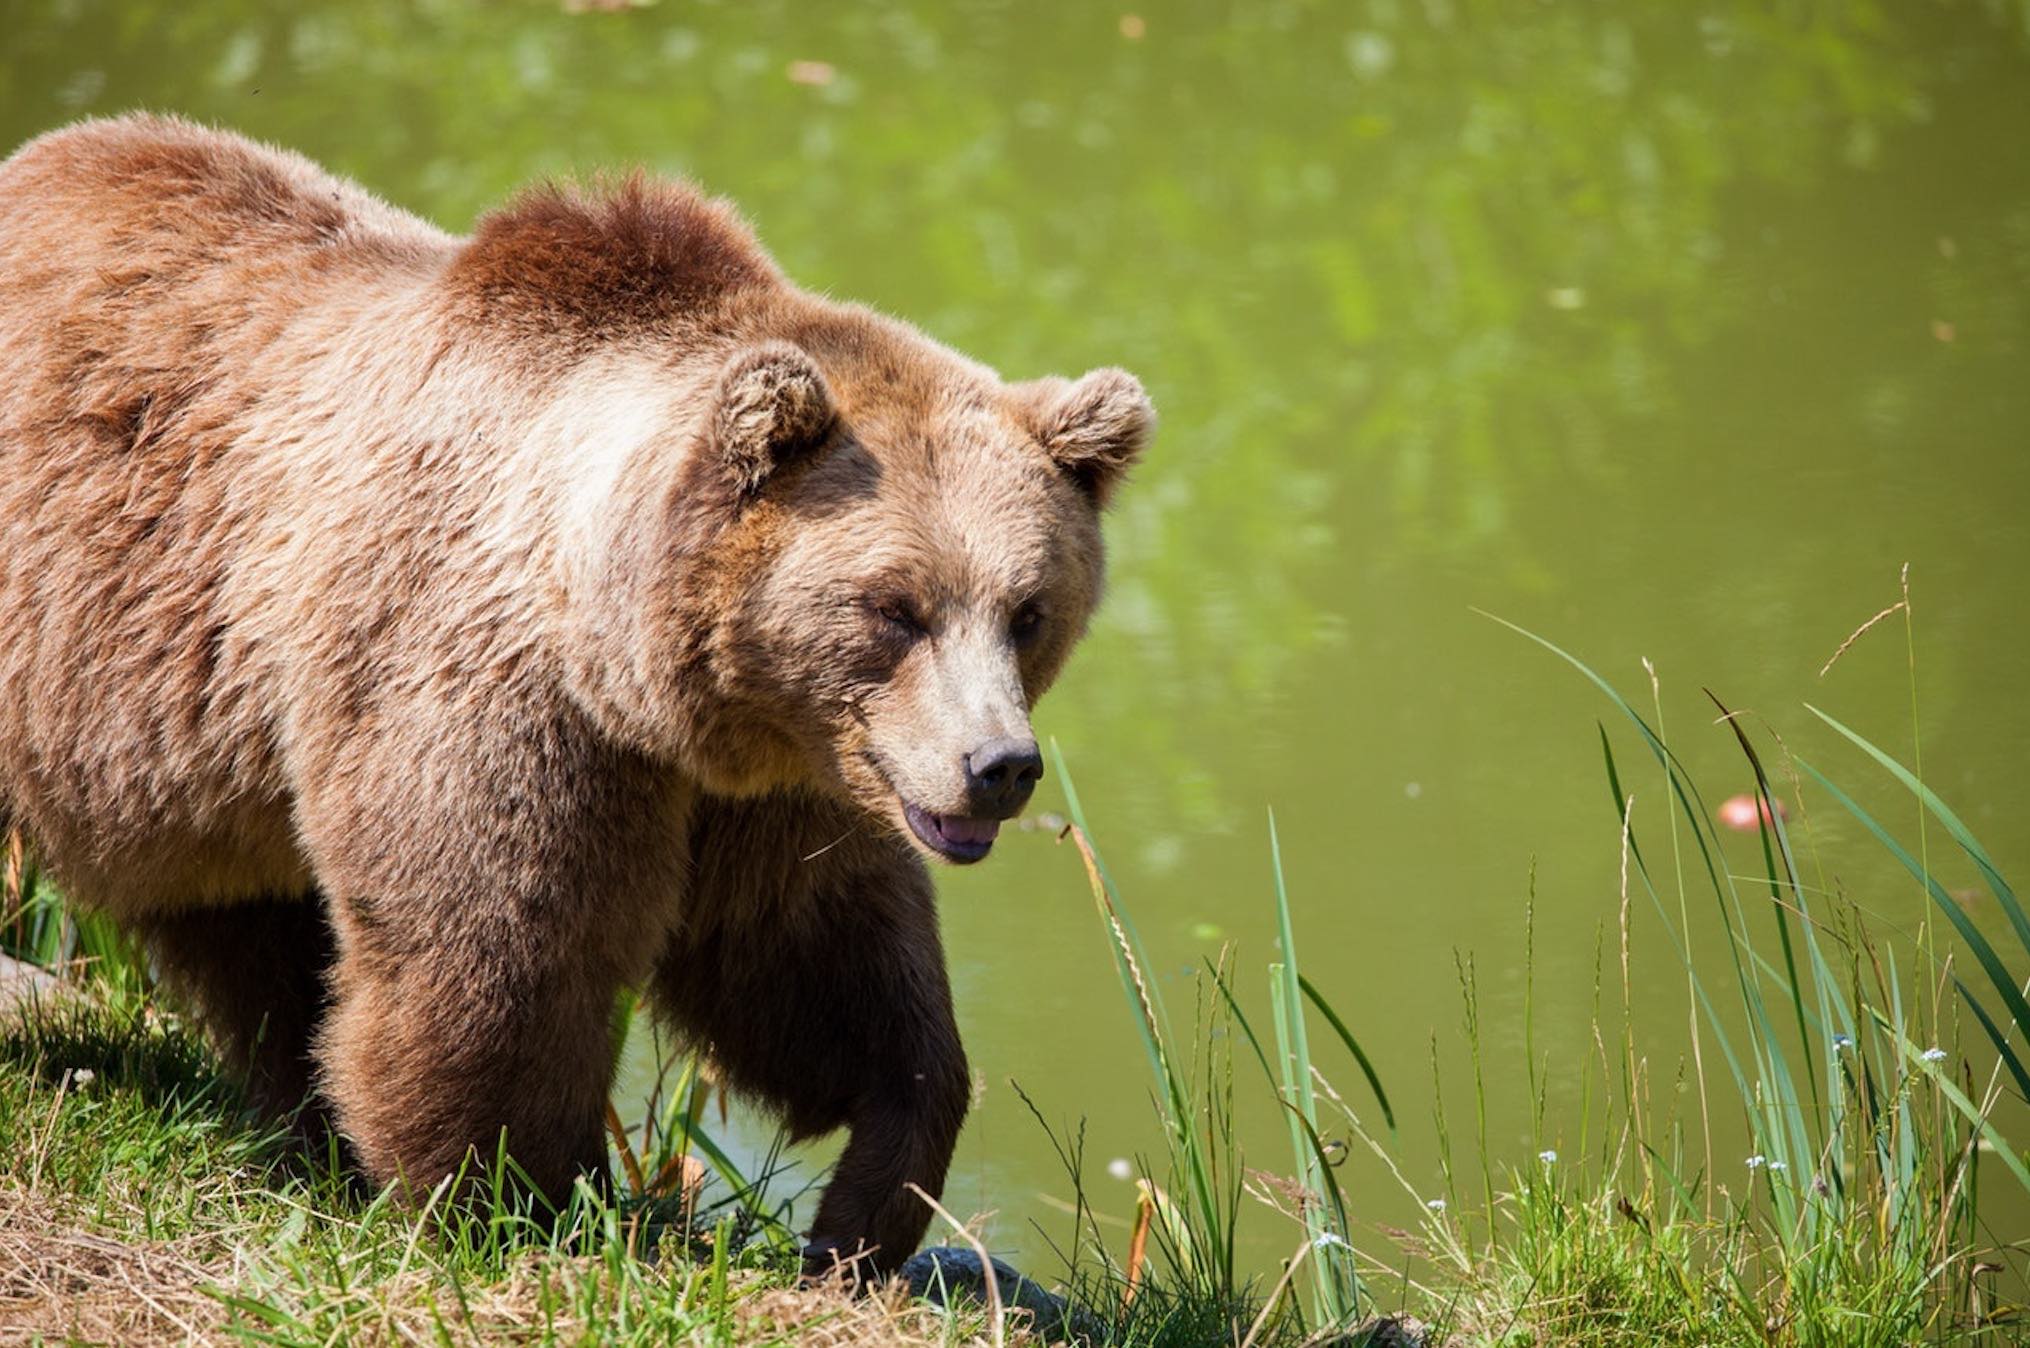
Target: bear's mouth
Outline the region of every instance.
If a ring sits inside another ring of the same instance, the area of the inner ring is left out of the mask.
[[[962,864],[974,863],[987,856],[998,834],[999,821],[937,814],[924,810],[905,799],[902,803],[905,817],[915,835],[929,848],[950,861]]]

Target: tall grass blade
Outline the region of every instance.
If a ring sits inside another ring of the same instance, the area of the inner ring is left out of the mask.
[[[1094,894],[1111,929],[1108,947],[1154,1076],[1167,1085],[1170,1073],[1163,1040],[1167,1021],[1161,1006],[1160,990],[1141,978],[1134,962],[1140,943],[1132,925],[1113,898],[1113,886],[1103,860],[1089,844],[1090,832],[1077,791],[1058,745],[1053,738],[1051,749],[1055,770],[1062,787],[1083,858],[1087,863]]]
[[[1298,1100],[1291,1042],[1289,979],[1286,966],[1273,962],[1268,968],[1273,1026],[1277,1043],[1277,1093],[1289,1132],[1293,1161],[1293,1174],[1299,1186],[1299,1214],[1313,1249],[1320,1249],[1330,1228],[1321,1209],[1324,1189],[1305,1133],[1309,1123]],[[1333,1315],[1326,1279],[1318,1278],[1310,1281],[1314,1315],[1319,1323],[1327,1322]]]
[[[1808,703],[1806,708],[1873,758],[1915,794],[1928,811],[1944,825],[1957,844],[1966,852],[1981,872],[2009,918],[2020,943],[2030,953],[2030,919],[2010,887],[1985,850],[1960,818],[1918,778],[1894,758],[1856,732],[1822,710]]]
[[[1640,714],[1608,681],[1571,653],[1531,631],[1481,610],[1474,610],[1559,657],[1603,692],[1627,717],[1662,766],[1680,811],[1687,820],[1717,901],[1740,994],[1751,1023],[1750,1045],[1763,1091],[1754,1090],[1741,1071],[1708,998],[1701,993],[1701,1001],[1725,1051],[1761,1149],[1793,1168],[1810,1162],[1814,1151],[1805,1135],[1803,1113],[1789,1067],[1757,983],[1743,964],[1742,951],[1754,949],[1744,933],[1746,917],[1727,871],[1716,858],[1718,843],[1701,796],[1677,757]],[[1794,1230],[1794,1198],[1786,1190],[1777,1190],[1777,1207],[1786,1227]],[[1644,867],[1644,885],[1661,914],[1661,903]],[[1616,801],[1617,817],[1624,805]]]
[[[1622,785],[1605,724],[1596,721],[1604,761],[1614,806],[1617,816],[1622,815],[1629,797]],[[1632,830],[1625,830],[1631,854],[1639,867],[1647,874],[1647,867],[1636,838]]]
[[[1963,999],[1979,1021],[2016,1083],[2019,1097],[2030,1102],[2030,1076],[2007,1040],[2007,1034],[1998,1024],[1963,980],[1955,976],[1954,982]]]
[[[1167,1044],[1174,1041],[1158,987],[1143,973],[1151,965],[1102,859],[1092,844],[1076,788],[1058,745],[1052,740],[1052,754],[1073,824],[1071,835],[1085,865],[1094,899],[1107,930],[1118,977],[1143,1041],[1156,1087],[1171,1161],[1183,1177],[1197,1238],[1181,1253],[1205,1291],[1224,1297],[1232,1295],[1236,1267],[1232,1224],[1218,1200],[1219,1185],[1207,1146],[1191,1123],[1194,1115],[1188,1079],[1169,1054]]]
[[[1344,1206],[1318,1138],[1316,1103],[1300,970],[1277,828],[1272,810],[1268,822],[1282,962],[1269,968],[1278,1044],[1278,1062],[1284,1078],[1284,1100],[1297,1114],[1292,1123],[1294,1160],[1307,1195],[1317,1195],[1321,1202],[1330,1194],[1344,1230]],[[1318,1207],[1307,1203],[1305,1214],[1314,1249],[1314,1294],[1321,1324],[1346,1322],[1358,1307],[1358,1282],[1346,1243]],[[1328,1242],[1339,1236],[1337,1248]]]
[[[1845,1007],[1830,995],[1838,980],[1822,952],[1785,821],[1760,758],[1737,717],[1708,689],[1706,694],[1720,712],[1752,770],[1757,788],[1758,816],[1772,901],[1784,956],[1788,988],[1798,1026],[1812,1096],[1814,1121],[1826,1120],[1834,1134],[1838,1133],[1841,1114],[1836,1073],[1833,1069],[1831,1039],[1835,1005],[1839,1005],[1841,1030],[1851,1041],[1854,1027],[1845,1015]],[[1826,1045],[1830,1113],[1821,1108],[1816,1061],[1794,960],[1782,889],[1787,888],[1797,915],[1800,935],[1810,959],[1812,982]],[[1818,1148],[1825,1150],[1825,1134],[1821,1130]],[[1779,880],[1776,861],[1780,856],[1782,875]],[[1775,855],[1771,855],[1770,840],[1775,840]]]
[[[1280,1083],[1276,1072],[1269,1060],[1267,1053],[1252,1027],[1225,977],[1208,960],[1207,965],[1216,987],[1221,994],[1227,1008],[1241,1028],[1259,1063],[1272,1090],[1278,1088]]]
[[[1962,907],[1872,815],[1811,764],[1800,758],[1794,760],[1824,787],[1833,798],[1852,815],[1921,883],[1961,936],[1991,980],[2016,1027],[2030,1027],[2030,1005],[1984,934]]]
[[[1272,977],[1276,982],[1277,1006],[1284,1020],[1278,1021],[1280,1041],[1286,1031],[1288,1039],[1279,1044],[1283,1051],[1281,1061],[1287,1084],[1295,1085],[1292,1098],[1306,1122],[1315,1125],[1316,1111],[1308,1039],[1300,987],[1301,978],[1276,825],[1272,810],[1268,821],[1282,966],[1288,977],[1277,979],[1272,965]]]
[[[1377,1101],[1392,1139],[1397,1137],[1397,1126],[1392,1108],[1377,1072],[1369,1058],[1338,1014],[1306,976],[1299,974],[1298,982],[1302,992],[1320,1012],[1356,1061]]]
[[[2030,1190],[2030,1169],[2012,1145],[1995,1129],[1985,1113],[1956,1086],[1948,1072],[1939,1070],[1936,1064],[1925,1059],[1924,1052],[1876,1011],[1870,1011],[1875,1020],[1890,1036],[1893,1043],[1911,1068],[1927,1077],[1977,1131],[2026,1190]]]

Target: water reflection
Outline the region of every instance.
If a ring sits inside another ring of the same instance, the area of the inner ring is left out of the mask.
[[[1122,879],[1175,978],[1217,930],[1266,959],[1261,804],[1278,804],[1313,972],[1343,1006],[1402,1033],[1379,1054],[1392,1080],[1423,1081],[1425,1027],[1449,1024],[1452,948],[1513,949],[1529,859],[1543,859],[1543,976],[1578,1013],[1613,864],[1586,693],[1466,614],[1476,604],[1540,625],[1638,681],[1637,654],[1666,670],[1677,725],[1701,726],[1700,680],[1771,712],[1823,693],[1885,737],[1905,723],[1900,651],[1861,648],[1821,690],[1811,673],[1912,559],[1921,579],[1926,752],[2007,870],[2024,871],[2023,794],[2010,747],[2030,739],[2017,685],[2028,648],[2006,578],[2028,575],[2025,350],[2030,333],[2030,64],[2022,5],[1727,2],[1528,6],[1473,0],[1168,5],[1132,16],[1071,2],[841,7],[673,2],[609,13],[443,0],[311,4],[9,2],[0,127],[11,142],[75,116],[146,105],[221,122],[305,151],[452,228],[529,178],[640,162],[736,196],[794,276],[895,311],[1018,377],[1115,361],[1143,374],[1167,420],[1150,462],[1111,525],[1116,581],[1097,632],[1040,721],[1070,752]],[[1057,1110],[1089,1114],[1109,1155],[1147,1145],[1145,1099],[1073,865],[1034,833],[1012,837],[994,868],[947,884],[949,930],[973,1054],[987,1085],[955,1182],[1020,1240],[1032,1193],[1056,1182],[1045,1144],[1003,1085],[1018,1074]],[[1492,1024],[1515,983],[1491,973]]]

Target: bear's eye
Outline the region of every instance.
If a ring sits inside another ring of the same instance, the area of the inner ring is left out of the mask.
[[[864,601],[866,607],[892,632],[912,639],[926,635],[928,630],[924,623],[908,600],[893,596],[873,596]]]
[[[1041,631],[1045,615],[1040,602],[1030,601],[1017,610],[1010,622],[1010,635],[1017,644],[1026,644]]]

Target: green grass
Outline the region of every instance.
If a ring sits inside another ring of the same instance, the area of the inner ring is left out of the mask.
[[[419,1214],[358,1192],[330,1158],[307,1157],[254,1123],[204,1047],[176,1019],[88,991],[38,1006],[0,1032],[0,1140],[0,1325],[56,1342],[151,1343],[206,1339],[296,1346],[356,1342],[738,1344],[806,1342],[934,1344],[988,1341],[982,1317],[796,1288],[796,1260],[751,1203],[629,1199],[608,1203],[584,1187],[553,1224],[500,1196],[470,1212],[433,1203]]]

